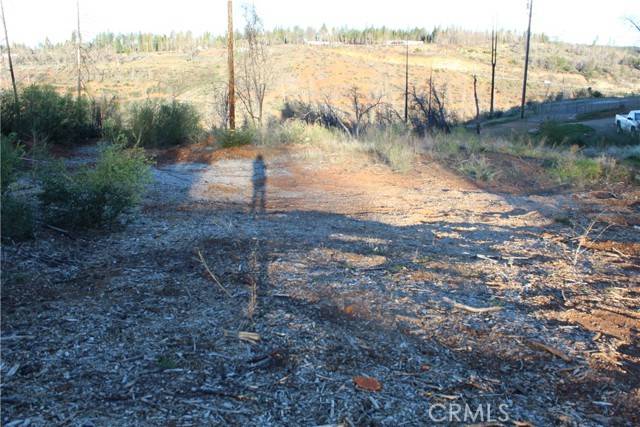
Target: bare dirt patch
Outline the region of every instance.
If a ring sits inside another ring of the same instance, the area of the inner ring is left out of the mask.
[[[82,425],[191,425],[214,424],[255,425],[425,425],[430,405],[452,403],[507,405],[511,421],[540,425],[637,425],[639,289],[636,259],[578,245],[577,239],[589,223],[589,199],[562,195],[518,195],[483,189],[424,159],[415,172],[398,176],[381,165],[341,166],[325,162],[306,162],[292,152],[247,147],[159,165],[140,213],[109,232],[90,232],[69,238],[54,232],[40,232],[38,241],[3,247],[2,320],[3,424],[26,419],[33,425],[61,424]],[[264,155],[267,171],[265,212],[250,210],[256,155]],[[595,226],[588,237],[595,241],[637,241],[637,230],[627,225]],[[200,262],[199,252],[230,297],[225,295]],[[373,378],[380,387],[363,387],[358,377]]]

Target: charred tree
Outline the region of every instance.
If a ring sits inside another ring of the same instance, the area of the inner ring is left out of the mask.
[[[79,0],[77,2],[77,17],[76,40],[77,41],[76,48],[76,55],[77,77],[77,98],[79,102],[81,95],[81,90],[82,86],[81,79],[81,44],[80,21]]]
[[[228,98],[229,106],[228,110],[229,126],[231,130],[235,130],[235,87],[234,64],[234,42],[233,19],[233,9],[232,0],[228,0],[227,4],[228,8],[228,29],[227,36],[228,70]]]
[[[2,0],[0,0],[0,7],[2,14],[2,18],[4,29],[5,39],[7,50],[9,67],[12,84],[14,95],[14,105],[16,116],[16,118],[19,122],[20,112],[17,88],[11,54],[10,45],[4,10],[3,4]]]
[[[476,111],[476,132],[479,136],[481,127],[480,124],[480,113],[478,96],[477,91],[477,77],[475,74],[473,77],[473,86],[475,103]]]
[[[408,122],[408,105],[409,87],[408,83],[409,77],[409,48],[408,37],[406,40],[405,69],[405,94],[404,92],[405,97],[404,102],[405,100],[404,109],[404,123],[407,124]]]
[[[525,61],[524,74],[522,95],[521,106],[521,119],[524,119],[525,112],[526,94],[528,73],[529,59],[530,50],[531,28],[532,16],[533,0],[529,0],[529,14],[528,27],[526,39],[526,48]]]
[[[494,29],[492,32],[491,49],[491,64],[492,70],[491,81],[490,108],[489,117],[492,118],[494,113],[495,75],[497,60],[498,32]]]

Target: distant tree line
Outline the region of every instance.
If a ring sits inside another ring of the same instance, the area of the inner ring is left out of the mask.
[[[359,29],[344,27],[330,28],[323,24],[320,28],[295,26],[291,27],[277,27],[271,30],[264,30],[264,36],[268,44],[301,44],[311,41],[318,41],[356,45],[370,45],[403,40],[421,41],[428,44],[477,45],[483,44],[492,37],[490,33],[469,31],[453,27],[435,27],[430,30],[423,27],[417,27],[410,29],[395,29],[384,26]],[[168,34],[139,33],[123,33],[103,32],[96,35],[88,44],[87,48],[110,49],[117,53],[188,51],[224,46],[227,36],[208,32],[198,35],[188,32],[172,32]],[[69,40],[55,44],[47,39],[35,50],[54,50],[75,44],[76,36],[75,31]],[[513,31],[502,30],[498,34],[502,43],[518,42],[522,40],[522,35]],[[537,42],[546,42],[550,40],[544,33],[532,36]],[[245,41],[246,33],[236,31],[235,38],[240,41]],[[17,48],[30,49],[25,46],[16,44]]]

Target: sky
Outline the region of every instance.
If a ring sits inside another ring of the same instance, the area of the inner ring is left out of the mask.
[[[346,26],[360,28],[370,25],[393,28],[451,26],[474,30],[489,30],[496,21],[498,28],[525,30],[527,18],[527,0],[396,0],[390,1],[370,0],[234,0],[236,27],[242,25],[242,4],[253,2],[267,29],[277,26],[320,27],[323,23],[330,27]],[[80,0],[81,33],[86,41],[102,31],[168,33],[172,31],[192,31],[195,35],[208,31],[215,34],[224,33],[226,26],[226,0]],[[640,2],[636,0],[615,0],[610,3],[599,0],[534,0],[533,32],[546,34],[556,39],[573,43],[640,46],[640,33],[624,20],[625,15],[640,18]],[[76,24],[76,0],[3,0],[10,41],[35,46],[47,38],[54,43],[68,39]]]

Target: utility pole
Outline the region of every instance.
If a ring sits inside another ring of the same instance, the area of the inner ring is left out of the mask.
[[[497,62],[498,31],[494,28],[492,31],[492,35],[491,62],[492,70],[491,85],[490,106],[490,110],[489,117],[492,118],[494,111],[494,103],[495,81],[495,74]]]
[[[229,127],[231,130],[235,130],[235,89],[234,66],[234,45],[233,40],[234,36],[233,25],[233,9],[232,0],[228,0],[227,4],[228,8],[228,32],[227,36],[228,60],[228,72],[229,76],[228,87],[228,98],[229,106],[228,110],[229,118]]]
[[[79,102],[81,95],[81,42],[80,23],[79,0],[77,0],[77,27],[76,31],[77,47],[77,78],[77,98]]]
[[[529,0],[529,17],[527,34],[526,43],[526,48],[525,63],[524,76],[522,96],[521,105],[521,119],[524,119],[525,111],[526,93],[528,73],[529,57],[530,48],[531,30],[532,12],[533,4],[533,0]]]
[[[18,100],[18,95],[11,55],[10,47],[10,43],[8,38],[8,34],[3,4],[2,0],[0,0],[0,7],[2,14],[2,18],[4,29],[5,39],[7,50],[9,67],[12,83],[14,95],[14,99],[16,115],[16,118],[19,123],[20,116],[20,112]]]
[[[404,121],[406,125],[408,122],[408,88],[409,66],[409,50],[408,33],[405,38],[406,44],[405,79],[405,91],[404,96],[405,94],[404,113]]]

